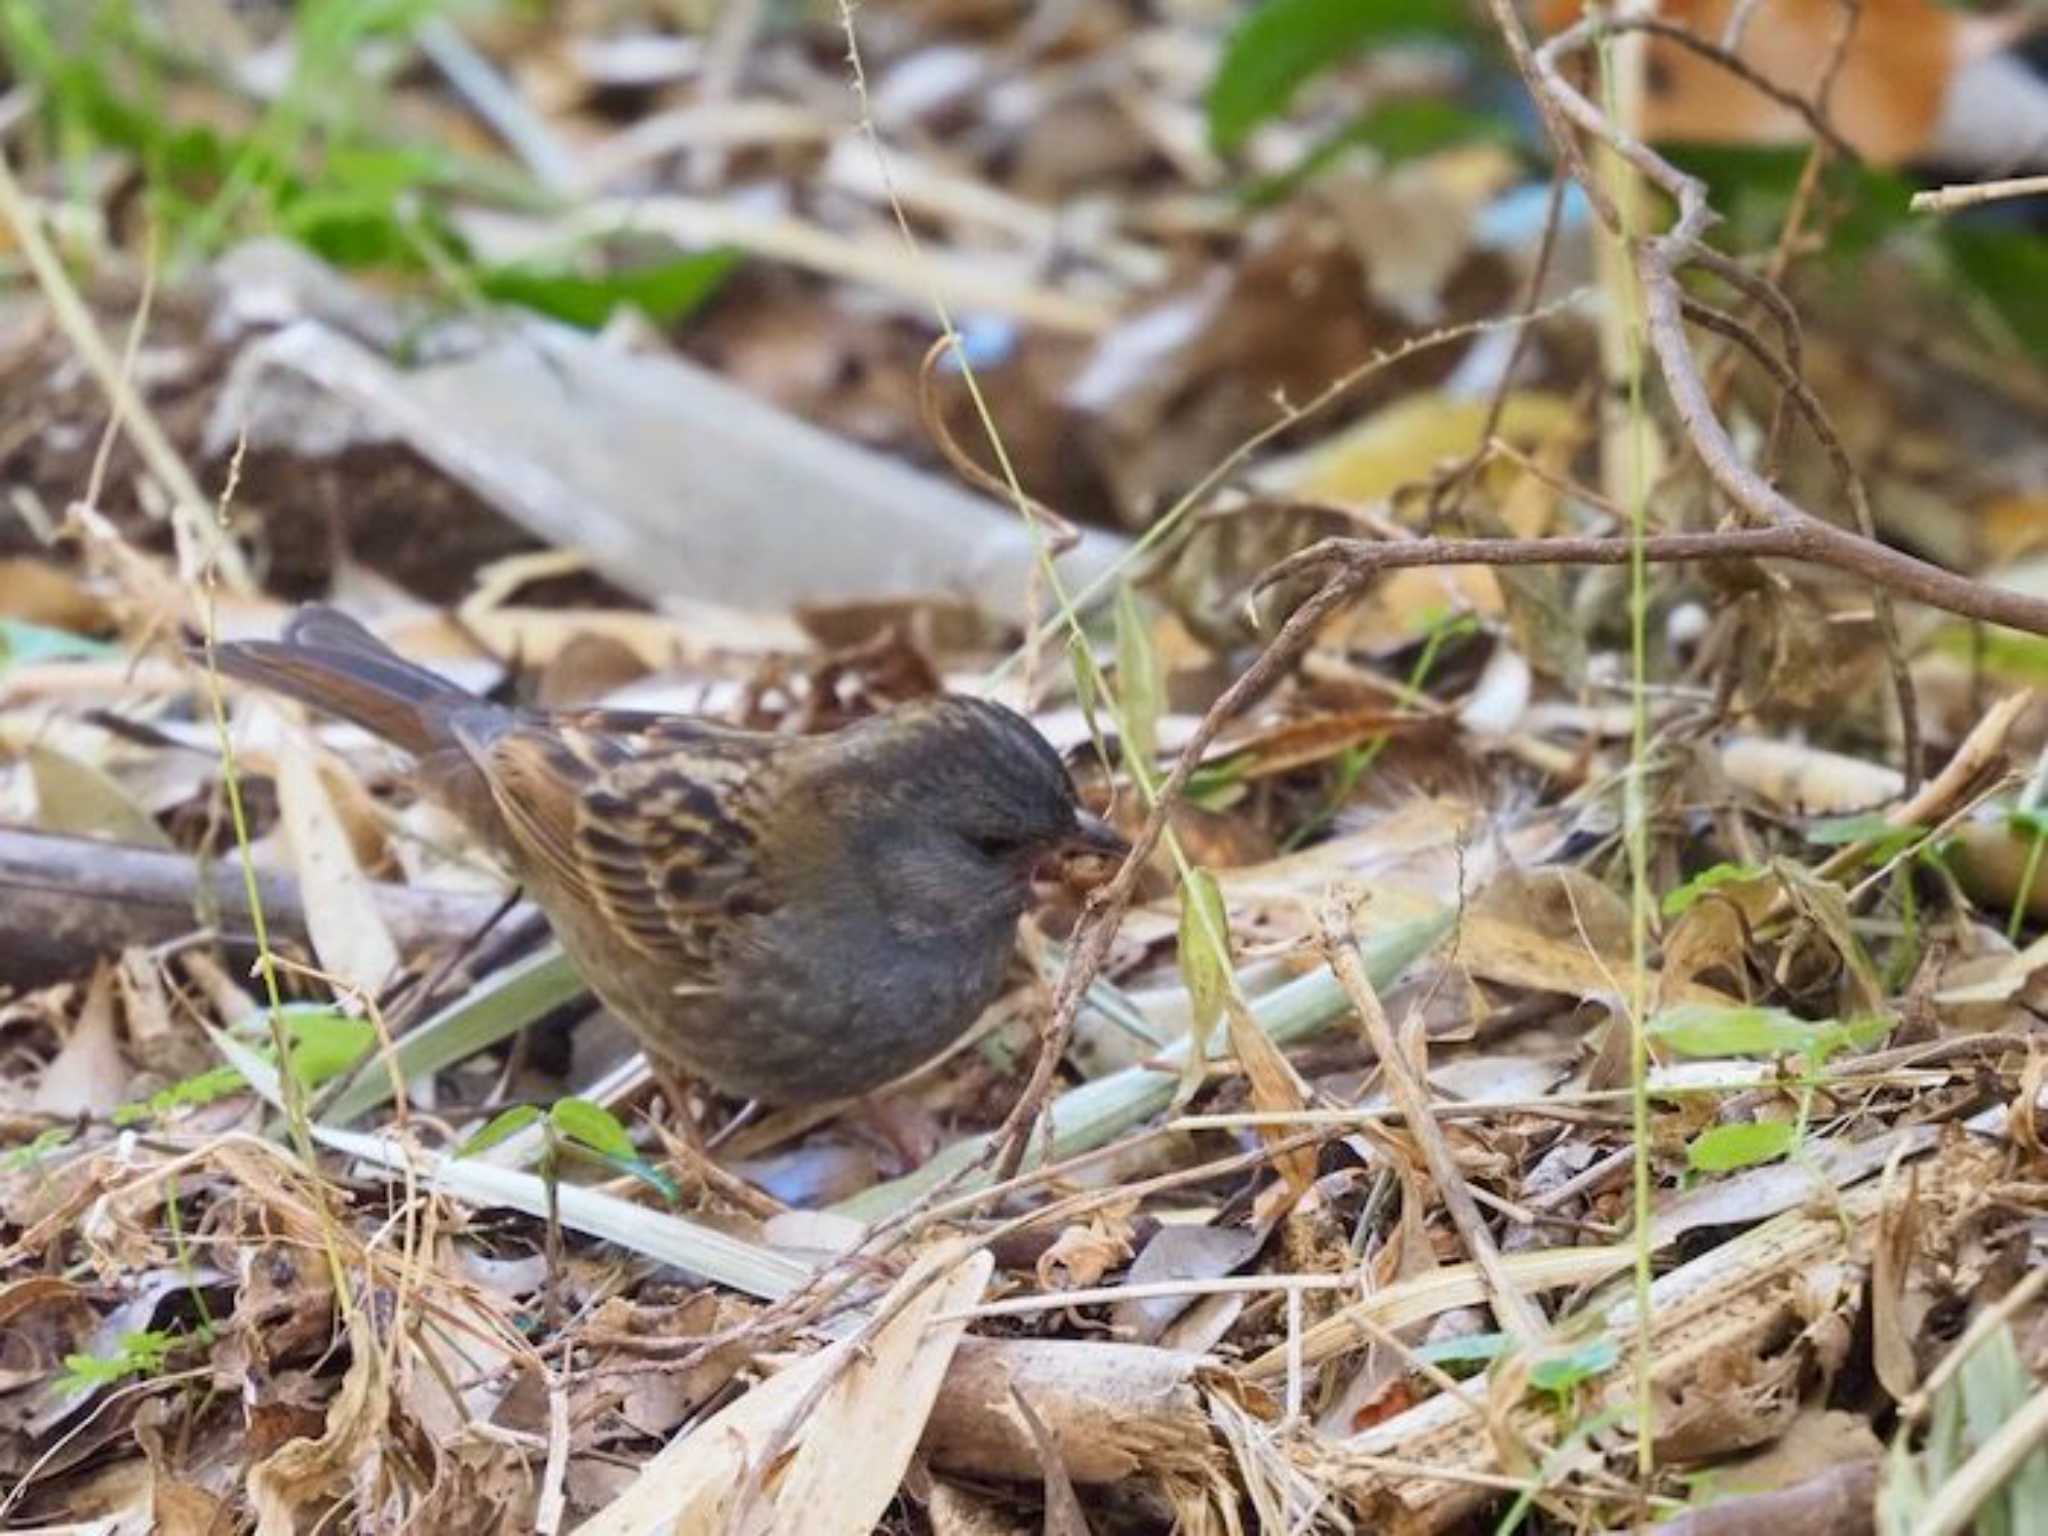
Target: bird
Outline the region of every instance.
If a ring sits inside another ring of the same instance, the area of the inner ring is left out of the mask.
[[[490,702],[400,655],[360,622],[330,605],[297,609],[276,641],[242,640],[195,649],[222,673],[348,720],[413,755],[417,784],[507,862],[596,996],[626,1025],[658,1070],[766,1104],[801,1105],[864,1095],[921,1065],[960,1037],[1000,992],[1036,870],[1051,858],[1087,854],[1122,859],[1129,845],[1081,802],[1061,757],[1025,716],[994,702],[957,694],[922,699],[814,736],[737,729],[691,716],[598,709],[541,713]]]

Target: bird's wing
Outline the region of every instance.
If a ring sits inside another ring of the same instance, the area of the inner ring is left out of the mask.
[[[594,712],[521,722],[469,747],[521,852],[559,898],[603,917],[621,941],[650,959],[688,971],[709,968],[716,939],[733,918],[760,914],[772,904],[761,878],[758,831],[773,794],[777,758],[792,744],[787,738],[724,729],[673,717]]]

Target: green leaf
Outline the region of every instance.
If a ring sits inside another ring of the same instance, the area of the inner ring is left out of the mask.
[[[532,266],[505,266],[478,274],[479,291],[491,299],[520,306],[585,329],[598,329],[623,305],[635,306],[658,325],[670,325],[687,315],[712,295],[739,261],[738,252],[720,249],[682,256],[670,261],[594,276],[578,272]]]
[[[179,1336],[168,1331],[127,1332],[120,1337],[118,1354],[105,1357],[73,1353],[64,1357],[65,1373],[55,1382],[59,1390],[69,1392],[87,1391],[114,1384],[133,1375],[153,1376],[161,1373],[170,1352],[180,1342]]]
[[[1196,769],[1190,777],[1185,793],[1186,799],[1206,810],[1222,811],[1243,797],[1246,786],[1245,775],[1252,762],[1250,755],[1240,753]]]
[[[2030,838],[2048,837],[2048,817],[2038,808],[2016,808],[2007,813],[2006,824],[2008,830],[2019,836]]]
[[[533,1104],[521,1104],[504,1110],[468,1138],[456,1149],[455,1156],[464,1157],[477,1155],[506,1141],[542,1118],[542,1111]]]
[[[10,1150],[0,1158],[0,1170],[12,1173],[25,1170],[68,1143],[75,1133],[72,1126],[53,1126],[41,1132],[28,1143]]]
[[[291,1071],[304,1087],[316,1087],[357,1064],[374,1048],[377,1039],[375,1027],[368,1021],[325,1008],[302,1011],[286,1009],[285,1023],[290,1043]]]
[[[1163,683],[1150,632],[1131,585],[1120,585],[1115,608],[1116,681],[1119,704],[1119,719],[1126,759],[1141,763],[1143,772],[1149,775],[1157,758],[1157,725],[1163,706]]]
[[[1764,1120],[1715,1126],[1697,1136],[1688,1147],[1688,1163],[1694,1170],[1702,1172],[1725,1172],[1771,1161],[1786,1154],[1794,1143],[1797,1129],[1793,1121]]]
[[[1084,644],[1074,643],[1067,648],[1068,668],[1075,685],[1077,704],[1081,711],[1091,739],[1100,751],[1103,744],[1103,734],[1097,711],[1100,704],[1099,670],[1092,652]]]
[[[605,1156],[601,1160],[616,1170],[647,1184],[672,1205],[681,1201],[681,1189],[674,1181],[642,1157],[620,1158]]]
[[[1662,904],[1664,916],[1676,918],[1686,912],[1712,891],[1726,885],[1748,883],[1765,877],[1768,872],[1760,867],[1723,862],[1714,865],[1666,894]]]
[[[1557,1395],[1568,1393],[1583,1383],[1612,1368],[1620,1359],[1620,1346],[1614,1338],[1602,1334],[1564,1353],[1548,1356],[1531,1364],[1529,1375],[1530,1383],[1541,1390]]]
[[[1946,627],[1934,636],[1933,648],[1943,655],[1968,661],[1972,667],[1993,677],[2025,683],[2048,684],[2048,637],[2037,636],[1996,626],[1975,624]]]
[[[1808,826],[1805,835],[1808,841],[1820,846],[1842,846],[1865,841],[1883,842],[1904,837],[1908,839],[1920,835],[1921,829],[1892,823],[1879,813],[1863,813],[1855,815],[1820,819]]]
[[[611,1112],[590,1100],[571,1097],[558,1100],[549,1111],[549,1122],[560,1136],[603,1157],[624,1163],[638,1160],[638,1152],[624,1126]]]
[[[1767,235],[1774,239],[1799,191],[1808,153],[1806,147],[1686,144],[1663,145],[1664,152],[1678,167],[1708,182],[1710,204],[1726,216],[1729,248],[1743,248]],[[1826,252],[1838,274],[1855,277],[1854,260],[1889,235],[1915,221],[1909,207],[1912,188],[1901,176],[1879,169],[1836,161],[1828,169],[1823,195],[1832,213]]]
[[[435,1072],[485,1048],[584,994],[586,987],[560,948],[551,945],[488,976],[463,997],[398,1040],[390,1064],[376,1062],[373,1069],[359,1070],[319,1115],[324,1124],[339,1125],[385,1102],[391,1096],[394,1071],[402,1082]]]
[[[1415,1360],[1441,1367],[1486,1365],[1506,1354],[1511,1342],[1510,1336],[1499,1331],[1458,1336],[1420,1345],[1413,1352]]]
[[[207,1070],[163,1088],[141,1103],[124,1104],[116,1107],[111,1117],[115,1125],[124,1126],[167,1117],[182,1108],[200,1106],[241,1091],[248,1085],[244,1075],[231,1065]]]
[[[326,153],[322,184],[361,197],[382,197],[387,203],[405,193],[445,185],[455,178],[451,167],[442,155],[419,146],[336,145]]]
[[[361,1062],[377,1044],[374,1025],[322,1005],[292,1004],[283,1009],[283,1023],[289,1044],[292,1075],[308,1089],[327,1081]],[[247,1076],[234,1065],[210,1069],[165,1087],[141,1103],[120,1105],[111,1116],[118,1126],[165,1118],[183,1108],[201,1106],[249,1087]],[[266,1037],[260,1049],[244,1043],[243,1048],[268,1064],[271,1055]],[[260,1030],[264,1015],[255,1016]]]
[[[1342,61],[1371,42],[1407,36],[1469,37],[1472,29],[1463,9],[1449,0],[1264,0],[1230,36],[1207,100],[1210,139],[1220,153],[1236,149],[1258,124],[1284,111],[1300,86],[1312,76]]]
[[[1799,1019],[1783,1009],[1755,1006],[1686,1003],[1658,1013],[1649,1022],[1648,1035],[1682,1054],[1705,1058],[1744,1055],[1782,1056],[1807,1052],[1834,1027],[1833,1022],[1818,1024]]]
[[[387,266],[406,268],[418,265],[414,236],[388,196],[378,192],[363,193],[348,189],[322,190],[290,199],[278,212],[282,230],[331,263],[352,268]]]

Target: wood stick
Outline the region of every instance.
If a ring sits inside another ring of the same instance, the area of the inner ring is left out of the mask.
[[[129,947],[165,944],[205,929],[211,919],[231,946],[254,947],[243,873],[230,858],[205,866],[188,856],[98,840],[0,826],[0,981],[24,987],[79,973],[95,959]],[[434,891],[381,883],[372,887],[377,907],[403,948],[411,949],[468,936],[482,927],[499,905],[499,898],[482,893]],[[258,896],[273,937],[305,938],[305,905],[298,881],[285,873],[258,874]]]

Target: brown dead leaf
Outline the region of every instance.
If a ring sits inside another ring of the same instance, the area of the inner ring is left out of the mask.
[[[596,706],[619,689],[648,675],[650,669],[633,648],[616,636],[600,633],[577,633],[546,663],[534,688],[534,703],[542,709],[563,709]]]
[[[1138,1202],[1122,1200],[1093,1214],[1087,1222],[1067,1225],[1036,1262],[1036,1277],[1043,1290],[1087,1288],[1097,1285],[1105,1274],[1129,1260],[1133,1252],[1131,1219]]]
[[[1819,877],[1794,860],[1774,860],[1773,867],[1798,913],[1824,939],[1841,967],[1841,1012],[1846,1016],[1886,1014],[1889,1010],[1886,989],[1865,948],[1853,928],[1846,894],[1839,885]]]
[[[1285,1056],[1254,1018],[1234,986],[1224,994],[1224,1009],[1232,1050],[1246,1076],[1253,1108],[1264,1115],[1298,1114],[1308,1106],[1308,1089]],[[1275,1164],[1297,1197],[1306,1195],[1314,1181],[1315,1153],[1311,1146],[1279,1154]],[[1285,1125],[1261,1128],[1268,1140],[1283,1139],[1290,1131]]]
[[[364,1307],[351,1311],[349,1334],[350,1361],[339,1391],[326,1409],[323,1428],[317,1437],[292,1437],[250,1469],[247,1485],[258,1536],[295,1536],[301,1515],[346,1492],[366,1466],[381,1454],[389,1420],[388,1384],[382,1379],[383,1361]]]
[[[1380,706],[1318,713],[1281,722],[1233,741],[1228,762],[1246,780],[1275,776],[1336,758],[1347,750],[1383,736],[1444,731],[1442,723],[1427,716],[1400,712]]]

